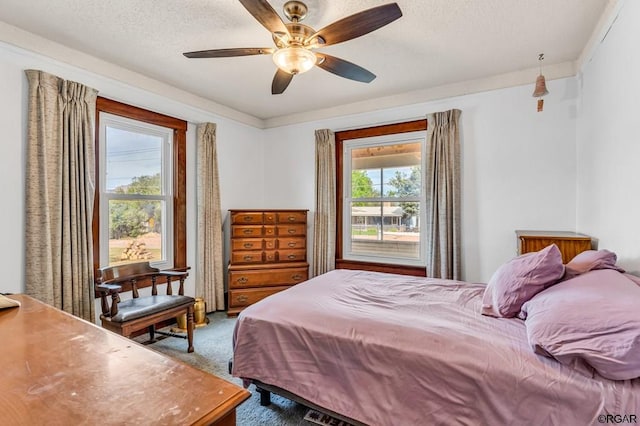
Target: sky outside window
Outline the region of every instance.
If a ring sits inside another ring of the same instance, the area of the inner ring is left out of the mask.
[[[106,170],[106,192],[112,192],[119,186],[129,185],[134,177],[147,176],[153,176],[161,173],[162,167],[162,148],[163,138],[158,136],[129,131],[112,127],[106,127],[106,149],[107,153]]]
[[[411,167],[395,167],[380,169],[365,169],[364,172],[371,180],[373,185],[373,189],[381,193],[383,197],[388,197],[390,192],[398,191],[395,187],[389,184],[389,181],[396,176],[396,172],[400,172],[403,176],[407,177],[411,175]],[[382,193],[380,190],[382,186]]]

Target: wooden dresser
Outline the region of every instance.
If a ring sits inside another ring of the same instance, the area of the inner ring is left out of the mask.
[[[592,242],[590,236],[573,232],[553,231],[540,231],[518,230],[516,233],[518,241],[518,254],[522,254],[530,252],[538,251],[551,244],[556,244],[560,250],[562,255],[563,263],[567,263],[578,254],[584,251],[592,249]]]
[[[236,315],[244,308],[264,298],[308,279],[308,265],[306,257],[307,247],[307,210],[230,210],[230,259],[228,271],[229,282],[228,297],[228,315]]]

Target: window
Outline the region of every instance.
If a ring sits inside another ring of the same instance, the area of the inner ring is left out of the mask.
[[[420,225],[423,221],[422,161],[423,144],[425,140],[425,132],[371,138],[358,139],[345,141],[343,156],[345,163],[343,179],[344,191],[343,217],[348,219],[343,221],[344,235],[350,236],[344,240],[344,259],[424,265],[424,251],[421,245]]]
[[[185,146],[186,122],[98,97],[97,118],[97,195],[94,207],[94,264],[96,268],[126,263],[149,261],[155,267],[162,269],[186,268],[185,181]]]
[[[338,201],[338,232],[336,256],[336,267],[355,267],[374,270],[389,271],[423,275],[425,263],[424,213],[425,192],[423,188],[424,156],[426,141],[426,120],[336,133]]]
[[[162,127],[101,112],[99,137],[101,154],[100,205],[101,216],[100,225],[101,265],[106,266],[143,261],[153,262],[154,266],[164,269],[173,267],[172,232],[173,205],[172,200],[173,191],[171,178],[172,172],[171,149],[173,144],[172,129]]]

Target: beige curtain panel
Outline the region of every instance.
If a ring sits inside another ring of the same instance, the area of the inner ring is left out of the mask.
[[[37,299],[91,322],[95,322],[94,313],[92,220],[95,186],[95,159],[94,126],[97,91],[78,83],[64,80],[41,71],[27,69],[26,74],[29,82],[25,190],[25,243],[26,249],[25,270],[26,292]]]
[[[216,124],[210,123],[204,123],[197,126],[197,204],[198,226],[197,231],[198,241],[196,292],[196,296],[202,297],[206,304],[207,313],[224,309],[224,280],[222,219],[217,160],[216,135]]]
[[[460,110],[455,109],[428,115],[428,125],[426,171],[425,179],[426,201],[427,275],[434,278],[461,279],[461,183],[459,125]]]
[[[335,153],[335,138],[334,133],[327,129],[322,129],[315,132],[316,144],[316,154],[315,177],[316,186],[315,195],[315,206],[312,275],[317,276],[335,269],[335,247],[336,225],[336,176]]]

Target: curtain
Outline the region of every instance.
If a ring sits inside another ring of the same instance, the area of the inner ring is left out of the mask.
[[[224,309],[224,290],[223,241],[216,143],[216,124],[210,123],[204,123],[197,126],[197,226],[197,245],[198,249],[197,264],[196,295],[204,299],[207,312],[211,312]]]
[[[315,180],[316,182],[315,199],[314,237],[313,248],[313,275],[317,276],[335,269],[336,208],[336,176],[335,153],[335,140],[334,133],[327,129],[315,130],[316,148]]]
[[[429,277],[452,279],[461,279],[461,240],[460,236],[461,220],[461,196],[459,122],[461,111],[456,109],[432,114],[427,117],[428,125],[425,186],[426,190],[426,203],[427,273]]]
[[[92,222],[95,187],[95,161],[94,126],[97,91],[75,82],[67,81],[41,71],[27,69],[26,74],[29,83],[25,189],[25,232],[26,260],[25,283],[26,293],[44,302],[94,323],[93,255]]]

